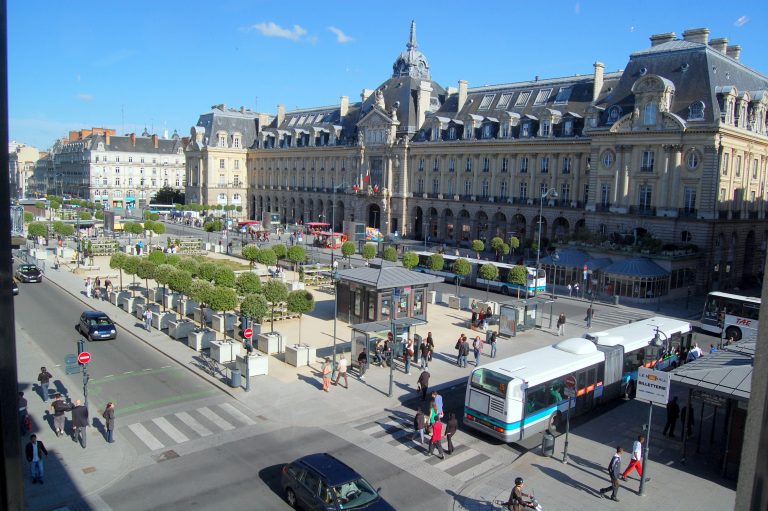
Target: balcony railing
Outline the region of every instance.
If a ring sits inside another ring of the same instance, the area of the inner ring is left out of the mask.
[[[693,208],[689,208],[685,207],[687,208],[680,208],[678,209],[678,213],[679,217],[691,217],[695,218],[697,215],[697,209]]]
[[[656,208],[648,206],[629,206],[629,213],[644,216],[655,216],[656,212]]]
[[[721,209],[719,210],[718,211],[718,219],[728,219],[729,215],[729,210],[725,209],[726,210]]]
[[[602,212],[607,212],[610,210],[611,204],[609,203],[597,203],[595,206],[595,211]]]
[[[649,173],[653,172],[654,166],[652,165],[641,165],[640,168],[640,172],[645,172]]]

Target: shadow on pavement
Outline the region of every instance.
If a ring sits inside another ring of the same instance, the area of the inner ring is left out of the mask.
[[[273,465],[266,467],[259,471],[259,478],[277,495],[282,499],[285,498],[281,484],[281,474],[283,466],[281,463],[277,465]]]
[[[497,507],[493,501],[471,498],[472,497],[463,496],[451,490],[446,490],[446,493],[453,498],[455,502],[465,509],[504,509],[501,507]]]
[[[574,488],[585,492],[599,499],[602,499],[602,497],[597,489],[593,488],[578,481],[561,471],[537,464],[531,464],[531,466],[536,468],[553,479],[564,484],[566,484]]]

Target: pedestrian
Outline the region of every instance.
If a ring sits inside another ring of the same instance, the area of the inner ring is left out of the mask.
[[[419,407],[414,418],[413,426],[414,428],[414,433],[410,439],[415,440],[416,434],[419,434],[420,440],[420,444],[424,444],[424,431],[426,423],[424,414],[421,407]]]
[[[375,347],[375,354],[374,354],[376,362],[380,367],[384,367],[383,349],[380,341],[377,341]]]
[[[428,364],[430,353],[430,348],[428,342],[422,342],[420,349],[421,356],[420,363],[420,369],[428,369]]]
[[[144,312],[143,317],[144,315],[144,326],[147,331],[151,332],[152,311],[148,306],[147,308]]]
[[[590,304],[586,312],[586,314],[585,319],[587,328],[591,328],[592,319],[594,315],[594,310],[592,304]]]
[[[99,277],[97,276],[94,281],[93,291],[94,297],[97,301],[101,299],[101,282]]]
[[[437,413],[441,419],[443,416],[443,399],[441,395],[436,391],[432,391],[431,395],[436,407]]]
[[[479,365],[483,347],[483,342],[480,336],[476,336],[473,342],[473,352],[475,360],[475,366],[478,367]]]
[[[425,370],[421,372],[417,381],[417,390],[421,391],[422,395],[421,400],[425,402],[429,385],[430,373]]]
[[[693,346],[691,349],[688,353],[686,357],[686,363],[689,362],[694,361],[700,357],[702,353],[700,349],[696,343],[695,342]]]
[[[331,365],[331,361],[329,357],[326,357],[323,364],[322,369],[323,381],[322,385],[325,392],[329,392],[331,381],[331,374],[332,370]]]
[[[432,334],[431,330],[428,334],[426,342],[429,347],[429,354],[428,361],[431,362],[432,360],[433,355],[435,347],[435,344],[432,335]]]
[[[575,297],[576,295],[577,299],[579,295],[579,291],[580,287],[578,283],[575,283],[574,286]]]
[[[681,437],[687,436],[689,437],[693,435],[694,416],[693,418],[694,413],[692,412],[688,415],[688,408],[684,406],[681,411],[680,415],[681,423]]]
[[[484,330],[486,326],[485,319],[485,312],[481,310],[478,314],[477,321],[477,327],[482,330]]]
[[[440,415],[438,411],[437,406],[433,398],[430,402],[429,411],[428,424],[430,428],[436,421],[440,419]]]
[[[713,344],[710,345],[709,353],[712,354],[717,352],[718,351],[716,346]]]
[[[411,358],[412,358],[414,353],[413,348],[413,341],[410,339],[408,339],[406,346],[403,352],[404,366],[404,372],[408,375],[410,375]]]
[[[678,418],[680,414],[680,408],[677,402],[679,397],[675,396],[667,403],[666,412],[667,410],[667,420],[663,431],[663,435],[667,435],[669,432],[669,437],[674,438],[674,431]]]
[[[467,340],[466,336],[462,336],[462,339],[460,349],[460,357],[461,367],[467,367],[467,359],[469,352],[469,344]]]
[[[435,447],[436,447],[440,455],[439,458],[444,460],[445,454],[441,444],[443,433],[443,424],[440,420],[436,420],[432,427],[432,436],[430,440],[430,444],[429,449],[427,455],[431,456]]]
[[[564,327],[566,320],[565,314],[561,312],[557,320],[558,336],[564,336]]]
[[[490,356],[492,358],[496,358],[497,348],[497,334],[496,332],[492,332],[489,342],[491,347]]]
[[[91,292],[92,282],[90,276],[86,278],[85,283],[85,294],[87,298],[91,298]]]
[[[27,432],[26,422],[28,415],[28,402],[26,398],[24,398],[24,393],[20,391],[18,394],[18,403],[19,419],[20,429],[22,436]]]
[[[338,373],[335,380],[334,385],[338,385],[339,379],[343,376],[345,384],[344,383],[345,388],[348,388],[347,367],[347,362],[345,356],[342,355],[339,361],[338,367],[337,369]]]
[[[569,283],[567,286],[568,294],[570,298],[572,295],[572,285]]]
[[[114,403],[112,402],[108,402],[102,416],[105,420],[105,425],[107,433],[107,443],[114,443],[115,412]]]
[[[605,495],[609,490],[612,492],[610,498],[612,500],[618,502],[617,493],[620,486],[619,481],[621,474],[621,457],[624,451],[622,447],[616,447],[616,452],[611,459],[608,466],[608,471],[610,478],[611,486],[599,490],[599,492],[603,498],[609,498]]]
[[[73,441],[79,441],[82,448],[86,448],[87,438],[88,415],[88,410],[86,406],[82,405],[80,400],[76,400],[74,407],[71,408],[71,415],[73,427],[73,436],[72,434]]]
[[[358,356],[358,360],[360,375],[360,380],[365,381],[365,373],[367,368],[368,360],[368,355],[364,347]]]
[[[108,295],[112,292],[112,284],[110,279],[106,277],[105,282],[105,287],[106,293],[104,297],[105,301],[106,300],[110,299]]]
[[[456,361],[456,365],[460,367],[461,367],[461,349],[463,337],[463,334],[458,337],[455,347],[455,348],[457,352]]]
[[[452,438],[456,434],[458,426],[458,422],[456,416],[454,412],[450,412],[448,420],[446,429],[447,447],[447,452],[449,455],[453,453],[454,449]]]
[[[41,369],[37,379],[41,390],[42,397],[44,402],[47,402],[49,397],[49,386],[52,376],[45,367],[41,367]]]
[[[26,458],[30,466],[30,471],[33,484],[39,483],[43,485],[44,469],[43,456],[47,457],[48,453],[42,441],[37,440],[37,436],[33,433],[30,437],[30,441],[26,445],[25,450]]]
[[[493,311],[491,307],[489,306],[488,306],[485,312],[485,322],[484,329],[487,329],[491,319],[493,315]]]
[[[477,320],[478,318],[477,305],[475,300],[473,299],[471,303],[471,324],[470,326],[473,330],[476,325]]]
[[[631,472],[631,471],[636,469],[640,478],[642,479],[643,475],[642,457],[643,449],[645,442],[645,436],[641,434],[633,444],[631,459],[627,467],[623,472],[621,477],[623,481],[627,481],[627,477]]]
[[[61,394],[57,392],[54,396],[54,400],[51,406],[53,413],[53,418],[54,430],[57,437],[62,436],[65,432],[66,417],[65,412],[71,410],[71,405],[64,402]]]

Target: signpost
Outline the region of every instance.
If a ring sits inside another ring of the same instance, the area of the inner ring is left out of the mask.
[[[91,356],[89,352],[85,351],[84,351],[77,356],[77,362],[82,365],[88,364],[91,360]]]
[[[247,352],[246,357],[245,369],[246,373],[245,375],[246,383],[245,392],[251,392],[250,383],[250,362],[249,358],[251,354],[252,348],[252,340],[253,332],[252,328],[246,328],[243,332],[243,337],[247,340],[246,345]]]
[[[576,395],[576,389],[577,381],[574,375],[568,375],[565,379],[566,388],[565,389],[565,394],[568,398],[568,407],[566,413],[566,433],[562,463],[568,464],[568,453],[570,413],[570,409],[572,404],[572,400]]]
[[[82,367],[83,381],[84,403],[87,408],[88,405],[88,393],[87,386],[90,378],[87,371],[87,365],[91,360],[91,354],[85,350],[85,340],[81,338],[77,340],[78,354],[75,359],[76,363]],[[64,361],[71,360],[69,355]],[[79,371],[74,371],[69,374],[74,374]]]
[[[69,354],[65,356],[65,374],[75,374],[80,373],[81,369],[78,360],[78,356],[74,354]]]
[[[246,328],[243,333],[244,338],[249,339],[251,339],[253,335],[253,331],[252,328]]]
[[[648,479],[647,474],[648,470],[647,463],[649,451],[650,439],[650,429],[652,418],[653,407],[654,403],[666,405],[669,399],[669,392],[671,384],[671,377],[670,373],[663,372],[639,366],[637,383],[636,398],[649,401],[649,409],[648,422],[644,429],[646,429],[646,440],[643,452],[643,462],[642,460],[643,474],[640,480],[639,494],[642,496],[645,494],[644,483]]]

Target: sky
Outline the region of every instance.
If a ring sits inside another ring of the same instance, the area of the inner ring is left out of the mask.
[[[290,109],[338,104],[342,94],[357,102],[364,88],[374,89],[390,77],[395,59],[406,48],[411,20],[416,20],[419,48],[428,58],[433,79],[446,88],[468,79],[469,87],[591,73],[595,60],[605,62],[607,72],[624,68],[631,53],[650,46],[649,37],[655,33],[676,32],[679,38],[687,28],[709,27],[711,38],[722,37],[742,46],[741,62],[768,75],[768,56],[764,42],[768,27],[768,3],[750,0],[729,4],[713,0],[551,1],[420,2],[391,0],[384,2],[219,0],[74,2],[53,0],[8,0],[10,139],[45,150],[70,131],[99,126],[117,129],[117,133],[176,131],[186,137],[200,115],[218,103],[274,114],[280,102]]]

